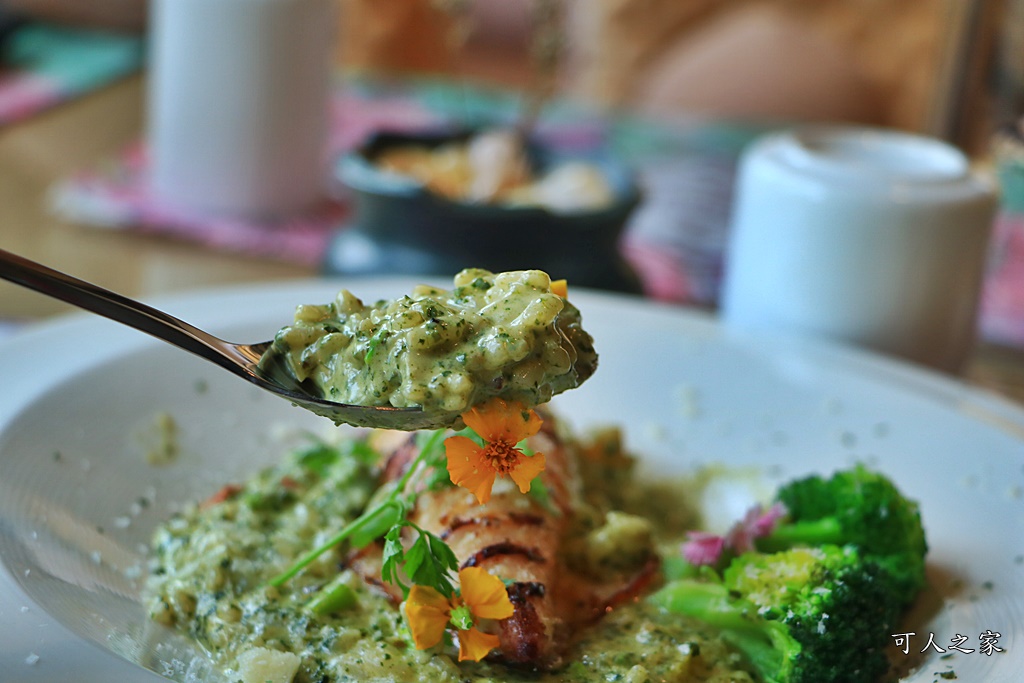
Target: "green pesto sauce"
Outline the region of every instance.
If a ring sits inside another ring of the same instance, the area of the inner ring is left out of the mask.
[[[289,372],[301,383],[312,384],[324,398],[340,403],[371,406],[422,407],[427,411],[459,414],[495,395],[532,406],[547,402],[555,394],[578,386],[595,371],[597,359],[590,336],[582,329],[579,311],[567,300],[551,292],[549,275],[535,270],[494,274],[480,269],[466,269],[455,277],[452,291],[422,285],[405,297],[367,305],[345,290],[331,304],[298,306],[293,324],[282,329],[276,336],[270,353],[285,360]]]
[[[602,681],[752,683],[738,660],[705,624],[664,612],[641,601],[622,606],[579,634],[560,669],[548,672],[526,671],[492,662],[457,663],[453,646],[440,646],[427,651],[415,650],[398,607],[349,570],[338,570],[344,548],[326,553],[281,588],[271,588],[267,582],[366,508],[377,487],[375,464],[377,457],[363,441],[347,441],[338,447],[316,446],[290,455],[278,466],[267,469],[242,486],[228,488],[209,502],[191,506],[168,521],[155,532],[146,603],[153,619],[190,635],[227,671],[229,680],[262,683],[269,679],[239,674],[239,659],[256,648],[296,654],[299,661],[294,683],[373,681],[459,683],[513,681],[584,683]],[[641,516],[650,504],[649,488],[632,483],[631,459],[619,452],[618,434],[612,430],[572,449],[593,476],[585,481],[586,496],[565,551],[568,565],[591,576],[630,570],[661,549],[678,549],[678,536],[695,520],[686,514]],[[347,584],[356,601],[332,614],[316,615],[307,607],[313,595],[330,584]],[[672,507],[680,507],[678,494]]]

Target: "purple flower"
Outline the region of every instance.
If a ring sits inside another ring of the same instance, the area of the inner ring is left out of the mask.
[[[755,550],[754,540],[769,535],[774,529],[778,520],[786,514],[786,509],[782,504],[777,502],[766,510],[759,504],[749,509],[742,520],[733,525],[727,534],[725,540],[725,545],[733,550],[738,554]]]
[[[775,528],[778,521],[786,515],[787,511],[782,503],[776,502],[766,510],[759,504],[749,509],[742,520],[735,523],[724,537],[705,532],[697,531],[688,532],[687,537],[681,548],[684,558],[691,564],[697,566],[717,564],[726,549],[736,554],[754,551],[756,539],[769,535]]]
[[[689,531],[687,535],[687,539],[682,545],[682,553],[687,562],[695,566],[712,565],[717,563],[724,548],[725,538],[707,532],[697,531]]]

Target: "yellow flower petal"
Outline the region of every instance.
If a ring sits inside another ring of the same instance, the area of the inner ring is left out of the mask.
[[[526,493],[530,490],[532,481],[545,469],[546,462],[544,454],[539,452],[530,457],[524,455],[520,457],[518,463],[509,473],[510,478],[516,483],[522,493]]]
[[[452,436],[445,439],[444,443],[447,461],[447,468],[452,478],[453,483],[459,484],[456,478],[463,479],[487,465],[482,456],[483,451],[478,444],[466,436]]]
[[[493,398],[483,404],[475,406],[463,414],[463,422],[486,441],[492,441],[501,436],[505,429],[506,416],[509,410],[508,404],[501,398]]]
[[[533,436],[538,433],[543,423],[543,421],[535,411],[531,409],[528,412],[528,418],[520,428],[519,437],[516,441],[516,444],[523,439]]]
[[[542,421],[535,411],[527,409],[519,403],[515,402],[508,403],[499,398],[493,398],[483,404],[476,406],[462,416],[465,423],[487,442],[505,441],[513,445],[539,431]]]
[[[514,445],[538,432],[543,422],[535,411],[526,409],[519,403],[507,403],[498,397],[463,413],[464,422],[486,442],[483,448],[467,437],[453,436],[445,440],[447,467],[452,483],[472,491],[481,504],[488,502],[494,482],[498,474],[511,476],[523,493],[529,491],[531,481],[544,467],[544,456],[528,458]]]
[[[463,479],[458,485],[459,485],[473,493],[480,505],[486,504],[490,498],[496,477],[496,473],[492,470],[486,470]]]
[[[505,584],[497,577],[479,567],[469,567],[459,572],[460,585],[462,598],[474,616],[478,618],[493,619],[504,619],[512,616],[514,608],[508,596]]]
[[[500,646],[500,641],[498,637],[494,635],[484,633],[475,628],[458,631],[458,636],[460,648],[459,655],[459,661],[464,661],[468,660],[479,661],[485,657],[490,651]]]
[[[413,585],[406,600],[404,609],[411,634],[416,648],[422,650],[435,646],[441,641],[449,620],[450,607],[448,599],[436,590],[430,587],[418,585]]]
[[[463,436],[452,436],[445,440],[447,467],[451,481],[456,485],[465,488],[473,493],[481,505],[489,500],[496,476],[496,472],[482,456],[483,450],[472,440]]]

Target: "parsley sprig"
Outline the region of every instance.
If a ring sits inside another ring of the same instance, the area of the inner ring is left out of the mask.
[[[424,490],[434,490],[452,484],[447,476],[443,443],[445,430],[417,433],[418,453],[399,481],[381,501],[366,510],[325,542],[301,557],[286,570],[270,580],[269,584],[278,588],[311,564],[324,553],[346,540],[354,548],[362,548],[385,536],[385,557],[384,580],[394,582],[407,592],[407,588],[397,578],[397,567],[403,564],[406,574],[416,583],[433,586],[446,595],[451,595],[452,584],[446,573],[457,561],[446,544],[439,538],[405,519],[414,504],[419,491],[409,483],[425,475]],[[398,554],[392,545],[390,565],[388,561],[388,537],[394,535],[393,543],[401,545],[398,535],[405,526],[411,527],[420,534],[410,549]]]
[[[401,568],[412,584],[432,587],[449,599],[455,591],[450,574],[458,570],[458,560],[449,546],[437,536],[406,520],[393,526],[385,536],[383,554],[382,579],[402,588],[403,595],[408,596],[409,587],[404,584],[401,578]],[[418,534],[416,540],[406,550],[402,540],[402,530],[407,526]]]

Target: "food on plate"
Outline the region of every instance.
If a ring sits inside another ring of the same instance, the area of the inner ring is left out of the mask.
[[[925,585],[924,559],[927,546],[917,504],[904,497],[889,479],[860,465],[826,479],[814,475],[782,486],[777,495],[779,516],[758,531],[759,519],[729,544],[712,545],[708,536],[692,539],[688,549],[717,571],[678,578],[659,590],[651,599],[668,610],[720,627],[724,638],[745,654],[760,678],[771,683],[873,682],[889,668],[885,652],[892,627]]]
[[[889,479],[861,465],[827,478],[813,476],[795,481],[779,490],[777,498],[788,512],[786,523],[775,526],[772,533],[758,541],[758,548],[768,551],[779,551],[807,545],[851,545],[860,549],[866,561],[877,563],[886,571],[887,601],[900,608],[907,607],[925,584],[924,558],[928,549],[917,504],[907,499]]]
[[[457,140],[432,147],[420,144],[408,144],[386,148],[374,157],[374,164],[383,171],[416,179],[433,193],[450,200],[459,202],[542,207],[558,212],[592,211],[608,207],[614,202],[614,193],[601,168],[591,163],[575,160],[558,163],[538,174],[533,171],[520,134],[511,130],[490,130],[475,135],[467,140]]]
[[[466,412],[465,429],[415,433],[377,431],[347,432],[334,444],[318,442],[290,454],[282,463],[185,510],[162,525],[155,535],[148,601],[153,618],[190,634],[234,679],[246,683],[363,680],[392,681],[708,681],[801,683],[813,680],[868,682],[875,678],[893,622],[921,586],[925,545],[917,508],[880,475],[860,467],[827,479],[811,478],[786,485],[769,508],[756,508],[722,537],[700,532],[694,479],[641,478],[614,427],[579,436],[549,412],[493,399]],[[880,544],[858,530],[876,518],[890,524],[886,511],[896,513]]]
[[[293,323],[279,331],[262,363],[283,359],[294,378],[333,402],[369,406],[421,407],[425,412],[450,413],[454,424],[460,414],[494,396],[532,406],[547,402],[553,395],[580,385],[596,370],[597,358],[590,335],[582,328],[580,312],[565,296],[564,282],[552,282],[545,272],[533,270],[493,273],[480,269],[466,269],[455,276],[453,290],[421,285],[408,295],[367,305],[348,291],[342,291],[331,304],[298,306]]]
[[[315,442],[241,485],[231,483],[167,521],[155,532],[147,601],[152,619],[190,634],[233,680],[248,683],[565,681],[768,683],[873,683],[886,667],[885,644],[898,619],[924,585],[925,538],[918,508],[883,475],[861,465],[826,478],[812,476],[783,485],[769,506],[756,505],[722,537],[700,530],[695,481],[640,478],[616,428],[601,429],[580,438],[541,403],[587,379],[596,367],[596,354],[563,287],[538,270],[500,273],[466,269],[456,277],[453,291],[421,286],[409,296],[367,307],[346,291],[331,305],[299,307],[295,324],[279,332],[273,345],[299,380],[309,380],[337,401],[455,412],[453,427],[431,431],[339,430],[337,443]]]

